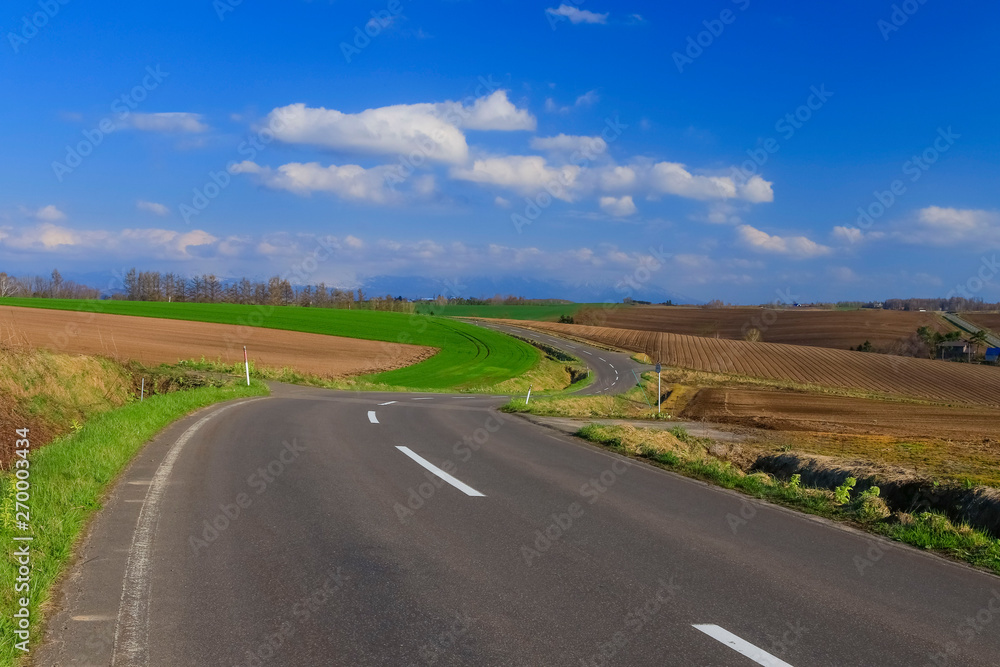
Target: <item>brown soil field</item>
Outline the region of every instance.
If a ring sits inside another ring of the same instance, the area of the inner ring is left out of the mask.
[[[620,306],[611,309],[589,308],[581,310],[573,317],[578,324],[743,340],[747,329],[753,327],[759,329],[765,342],[845,349],[854,348],[868,341],[879,350],[890,349],[914,334],[919,327],[927,326],[942,333],[953,330],[952,326],[934,313],[878,310],[835,311],[788,308],[774,310],[749,307],[699,308],[664,306]]]
[[[988,313],[972,312],[970,313],[962,313],[961,317],[972,323],[989,330],[995,334],[1000,335],[1000,313]]]
[[[780,430],[813,431],[940,438],[958,440],[988,439],[995,454],[1000,454],[1000,421],[995,410],[987,408],[953,407],[884,402],[858,398],[777,391],[713,388],[706,388],[698,391],[685,407],[680,417]]]
[[[555,323],[506,321],[511,325],[540,329],[626,350],[644,353],[668,366],[686,369],[794,382],[800,384],[867,392],[876,394],[914,398],[945,403],[1000,406],[1000,368],[816,347],[719,339],[675,334]]]
[[[99,355],[122,360],[135,360],[145,364],[175,363],[180,360],[201,359],[234,363],[243,361],[243,344],[247,345],[250,357],[256,366],[280,369],[286,367],[302,373],[331,378],[385,371],[410,365],[432,356],[437,350],[426,347],[253,327],[249,336],[244,333],[238,334],[236,326],[129,316],[9,307],[1,307],[0,312],[0,342],[44,349],[65,354]]]

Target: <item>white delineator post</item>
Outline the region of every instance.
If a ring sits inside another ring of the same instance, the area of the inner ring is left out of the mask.
[[[144,399],[144,376],[141,380],[141,390],[140,401],[142,402]]]
[[[249,368],[247,352],[246,346],[244,346],[245,368],[246,372],[246,376],[247,386],[251,385],[250,384]]]
[[[662,397],[661,380],[661,372],[662,368],[659,362],[656,365],[656,369],[658,376],[658,414],[662,413],[661,412],[661,401]]]
[[[529,389],[526,397],[526,401],[525,403],[527,406],[530,399],[531,389],[532,385],[529,385]]]

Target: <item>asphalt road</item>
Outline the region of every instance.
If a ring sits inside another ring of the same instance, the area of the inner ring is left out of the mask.
[[[585,362],[596,377],[591,384],[575,393],[582,396],[591,395],[624,393],[637,384],[633,372],[640,373],[652,370],[652,366],[633,361],[630,354],[610,351],[580,342],[566,339],[520,327],[471,320],[470,323],[528,339],[538,341],[569,353]]]
[[[46,644],[35,656],[35,665],[363,665],[696,665],[700,666],[807,665],[996,665],[1000,647],[1000,579],[932,556],[624,459],[493,409],[502,399],[476,396],[350,394],[277,385],[273,397],[211,407],[175,424],[148,445],[113,490],[65,584]]]
[[[953,324],[966,331],[971,333],[975,333],[983,329],[980,327],[954,313],[942,312],[941,315]],[[986,341],[988,346],[993,347],[1000,347],[1000,337],[998,337],[988,330],[984,330],[986,334]]]

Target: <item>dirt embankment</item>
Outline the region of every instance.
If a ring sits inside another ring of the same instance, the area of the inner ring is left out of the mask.
[[[7,307],[0,307],[0,340],[61,353],[106,356],[121,360],[134,360],[144,364],[175,363],[183,359],[220,360],[226,364],[243,361],[243,345],[247,346],[251,358],[258,367],[291,368],[301,373],[330,378],[380,372],[411,365],[432,356],[437,350],[421,346],[372,341],[281,330],[117,315]]]

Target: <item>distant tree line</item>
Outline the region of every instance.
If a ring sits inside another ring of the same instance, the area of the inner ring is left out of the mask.
[[[53,270],[49,278],[38,276],[26,277],[16,277],[9,275],[5,272],[0,272],[0,297],[14,296],[21,297],[77,299],[91,299],[99,297],[99,290],[70,281],[64,280],[58,270]]]

